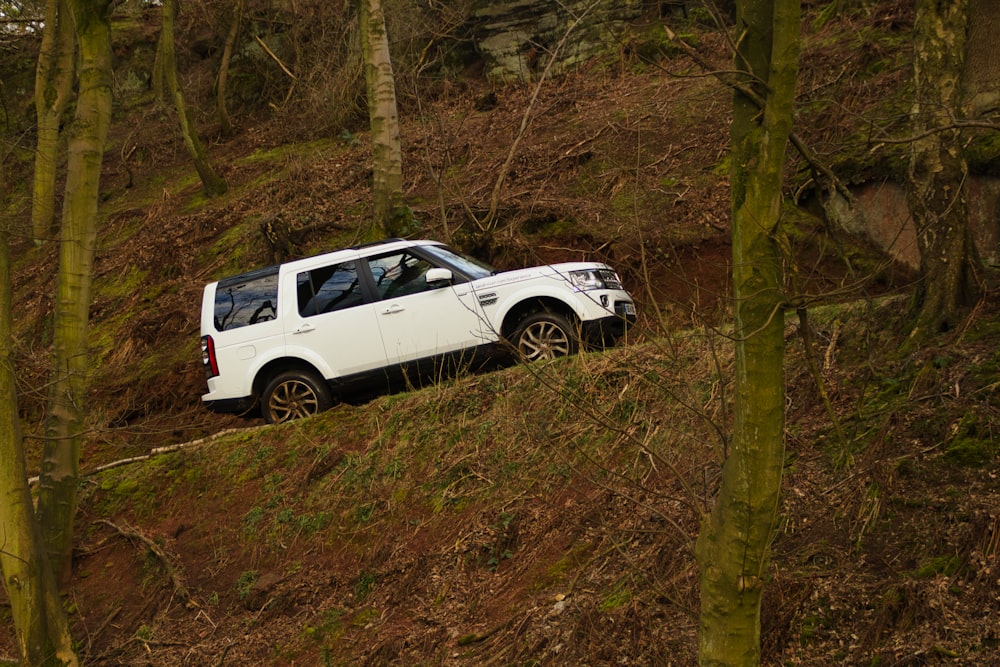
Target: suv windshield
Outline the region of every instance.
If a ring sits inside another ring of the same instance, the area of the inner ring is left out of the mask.
[[[464,273],[474,280],[494,275],[498,272],[491,266],[481,261],[451,249],[445,246],[435,245],[429,245],[420,247],[429,254]]]

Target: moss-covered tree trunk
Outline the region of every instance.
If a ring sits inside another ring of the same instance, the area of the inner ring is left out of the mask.
[[[230,137],[234,136],[234,131],[226,100],[228,76],[228,72],[239,30],[243,11],[243,0],[237,0],[235,9],[231,18],[231,24],[224,45],[217,82],[217,106],[220,122],[220,130],[223,137]]]
[[[78,98],[68,149],[67,174],[62,217],[53,338],[53,365],[48,397],[46,427],[37,510],[47,552],[59,580],[66,581],[70,571],[74,518],[76,506],[88,365],[87,342],[93,263],[98,214],[99,180],[111,113],[112,62],[111,57],[110,2],[90,0],[67,0],[75,24],[79,49]]]
[[[971,117],[978,118],[1000,110],[1000,52],[994,41],[1000,32],[1000,4],[994,0],[969,0],[968,31],[965,62],[962,73],[963,105]]]
[[[734,330],[736,350],[735,413],[731,446],[723,466],[721,486],[711,513],[703,518],[696,549],[700,573],[699,662],[706,666],[758,665],[760,661],[760,602],[767,569],[768,553],[779,505],[784,453],[784,337],[782,257],[778,237],[786,147],[791,128],[798,55],[799,0],[743,0],[738,3],[738,24],[744,32],[738,36],[737,70],[746,72],[746,81],[765,101],[763,109],[739,92],[735,92],[731,147]]]
[[[227,182],[216,173],[198,136],[189,110],[184,99],[177,75],[174,41],[174,26],[178,8],[178,0],[164,0],[162,8],[162,21],[160,41],[158,49],[159,65],[162,69],[162,76],[179,118],[181,130],[185,146],[193,162],[201,180],[204,193],[209,197],[215,197],[225,193],[228,188]]]
[[[381,0],[358,0],[360,34],[364,57],[368,107],[373,149],[373,226],[367,236],[377,238],[383,235],[391,237],[405,236],[410,233],[413,221],[412,212],[404,203],[402,189],[402,158],[394,79]]]
[[[72,94],[75,56],[75,37],[65,0],[46,0],[45,23],[36,69],[35,88],[35,102],[37,122],[37,133],[32,192],[32,234],[37,244],[51,238],[55,228],[55,197],[57,166],[60,149],[60,125]]]
[[[968,170],[959,129],[953,126],[955,119],[963,117],[961,81],[965,58],[969,0],[918,0],[914,34],[914,100],[911,116],[912,132],[916,139],[912,142],[908,175],[908,202],[915,225],[920,256],[920,279],[915,302],[918,309],[916,332],[922,335],[945,331],[958,324],[963,308],[977,301],[980,291],[977,273],[979,261],[968,217],[967,185]]]
[[[25,665],[77,665],[78,661],[73,649],[67,620],[52,571],[47,560],[35,519],[34,508],[28,486],[18,413],[13,361],[11,314],[12,310],[8,240],[6,231],[0,231],[0,462],[0,533],[2,544],[0,551],[0,564],[15,630],[21,663]]]

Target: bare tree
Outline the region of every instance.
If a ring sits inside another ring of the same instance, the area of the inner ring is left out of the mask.
[[[0,458],[4,463],[0,468],[0,564],[9,600],[21,660],[23,665],[77,665],[78,661],[73,649],[67,620],[53,573],[43,547],[35,518],[33,503],[29,492],[19,419],[13,361],[12,308],[8,233],[3,229],[0,233]]]
[[[78,94],[68,150],[67,176],[62,216],[59,261],[53,330],[53,365],[47,405],[46,438],[43,448],[37,512],[48,556],[60,581],[66,581],[70,572],[74,518],[76,510],[88,362],[87,340],[98,210],[100,174],[111,115],[112,85],[110,13],[112,0],[68,0],[67,4],[75,25],[79,50]]]
[[[413,227],[413,214],[403,201],[402,184],[402,159],[395,85],[381,0],[359,0],[358,7],[361,38],[364,57],[368,107],[373,149],[373,225],[368,236],[377,237],[382,231],[388,237],[407,236]]]
[[[57,165],[60,147],[60,130],[62,119],[71,97],[74,79],[75,35],[65,0],[47,0],[42,40],[37,61],[35,84],[35,104],[37,120],[37,136],[34,166],[32,201],[32,232],[37,244],[53,236],[55,225],[55,197]]]
[[[736,89],[734,93],[731,151],[733,278],[735,355],[735,410],[731,445],[722,470],[722,478],[716,501],[709,515],[704,516],[695,550],[700,572],[699,662],[703,665],[758,665],[760,661],[760,607],[769,549],[778,512],[784,457],[784,311],[782,255],[778,234],[786,149],[791,131],[799,47],[800,9],[798,0],[738,0],[736,71],[742,71],[745,85],[757,92],[758,101]]]
[[[228,71],[234,48],[239,32],[243,10],[243,0],[237,0],[225,42],[221,59],[217,84],[217,106],[221,127],[221,132],[224,137],[233,137],[234,131],[226,100]]]
[[[163,18],[158,53],[158,64],[162,71],[162,75],[179,118],[181,130],[185,146],[201,179],[204,193],[209,197],[215,197],[225,193],[229,189],[226,181],[216,173],[199,138],[180,86],[177,75],[174,41],[174,25],[178,9],[178,0],[164,0],[162,6]]]

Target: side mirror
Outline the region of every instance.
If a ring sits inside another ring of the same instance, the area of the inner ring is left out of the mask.
[[[425,279],[428,285],[432,287],[441,287],[451,283],[453,279],[452,271],[446,268],[440,268],[436,267],[428,270],[425,274]]]

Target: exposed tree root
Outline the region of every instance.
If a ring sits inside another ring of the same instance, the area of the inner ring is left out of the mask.
[[[123,537],[141,544],[157,557],[166,569],[173,585],[175,594],[180,598],[189,609],[200,606],[193,599],[188,589],[184,583],[179,573],[163,549],[152,540],[127,524],[121,526],[110,521],[102,519],[94,523],[107,525]]]

